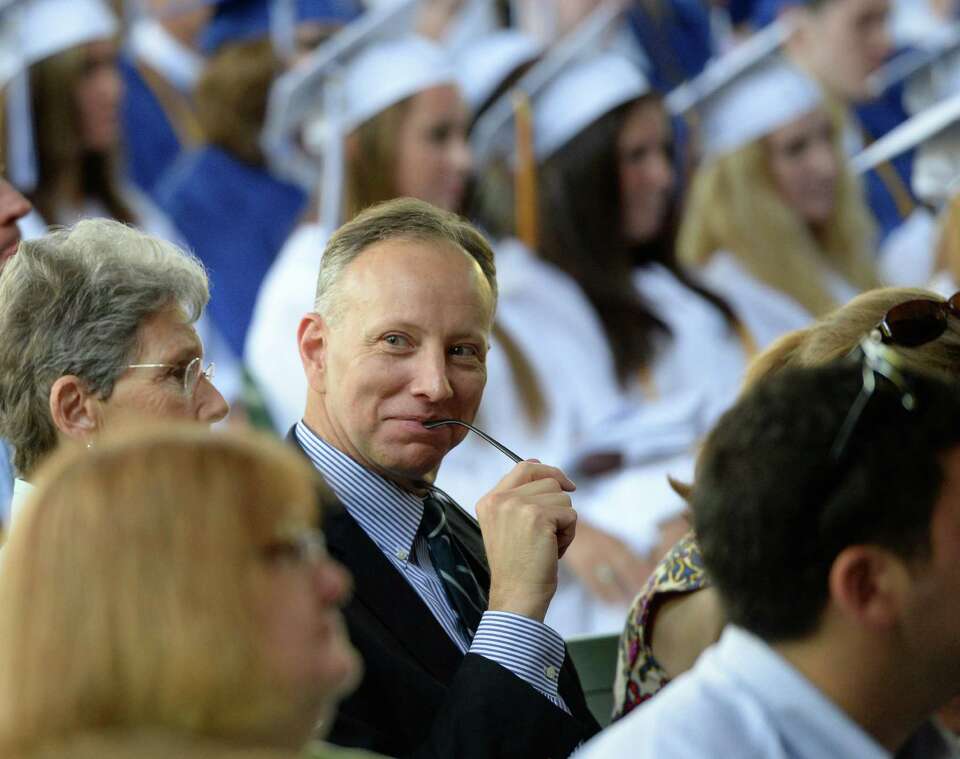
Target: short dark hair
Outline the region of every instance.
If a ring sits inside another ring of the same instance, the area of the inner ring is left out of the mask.
[[[722,417],[703,447],[691,500],[695,526],[705,563],[715,583],[730,621],[769,641],[799,639],[815,631],[828,599],[828,576],[834,560],[843,549],[854,544],[878,544],[909,560],[924,560],[930,552],[930,520],[943,477],[940,455],[960,442],[960,386],[931,378],[910,377],[917,403],[913,411],[904,410],[899,391],[885,379],[880,379],[838,463],[831,459],[831,447],[864,380],[860,367],[846,363],[817,368],[787,370],[759,383]]]

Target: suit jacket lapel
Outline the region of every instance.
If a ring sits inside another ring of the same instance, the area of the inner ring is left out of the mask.
[[[399,644],[425,669],[442,682],[448,682],[464,656],[445,632],[422,599],[380,550],[340,503],[326,509],[323,515],[323,527],[330,554],[350,570],[354,580],[354,593],[350,604],[361,604],[389,630]],[[291,431],[288,438],[302,454],[306,455]]]

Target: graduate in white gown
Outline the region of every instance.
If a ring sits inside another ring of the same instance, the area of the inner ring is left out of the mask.
[[[694,175],[679,233],[679,258],[732,304],[764,343],[829,311],[861,291],[879,284],[872,253],[873,227],[857,181],[844,158],[841,122],[833,116],[817,84],[775,53],[742,67],[727,77],[720,76],[701,102],[704,158]]]

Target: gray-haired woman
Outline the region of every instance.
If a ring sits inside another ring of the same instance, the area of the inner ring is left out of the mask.
[[[227,402],[210,382],[213,366],[203,366],[203,346],[193,326],[209,299],[208,279],[202,265],[192,256],[173,245],[111,220],[91,219],[24,243],[0,274],[0,430],[0,435],[13,445],[16,476],[13,510],[29,489],[29,481],[37,466],[62,441],[69,440],[90,446],[103,428],[150,418],[192,419],[209,425],[228,414]]]

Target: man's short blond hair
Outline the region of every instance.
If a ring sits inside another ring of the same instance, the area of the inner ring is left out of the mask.
[[[339,315],[338,301],[339,283],[344,269],[366,249],[378,243],[393,239],[445,242],[462,251],[477,262],[489,287],[494,307],[496,302],[497,288],[494,254],[488,242],[474,226],[454,213],[442,210],[423,201],[411,198],[399,198],[372,206],[341,227],[330,239],[324,251],[318,276],[314,310],[329,320],[336,320]]]

